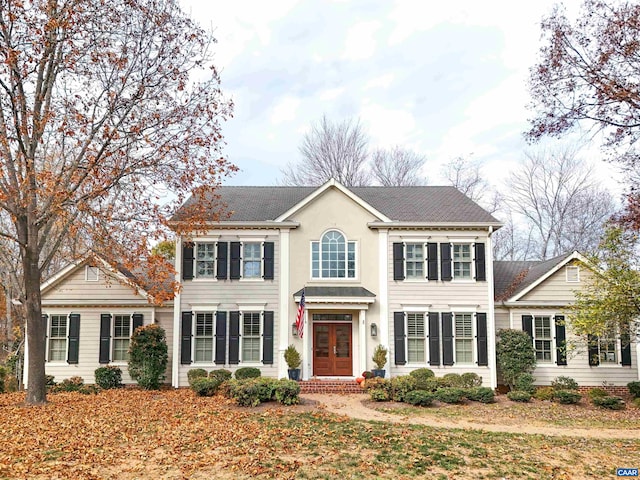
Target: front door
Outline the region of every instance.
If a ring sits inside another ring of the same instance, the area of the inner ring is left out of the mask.
[[[352,324],[348,323],[313,323],[313,374],[316,376],[352,376]]]

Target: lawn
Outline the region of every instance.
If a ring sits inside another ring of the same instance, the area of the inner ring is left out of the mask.
[[[333,415],[312,406],[249,409],[239,408],[221,397],[199,398],[187,390],[152,392],[117,390],[88,396],[72,393],[49,395],[50,403],[39,407],[24,407],[21,394],[0,394],[0,478],[72,478],[77,479],[112,478],[302,478],[394,478],[508,478],[555,479],[615,477],[615,467],[640,467],[640,442],[631,440],[606,440],[429,428],[422,426],[359,421]]]

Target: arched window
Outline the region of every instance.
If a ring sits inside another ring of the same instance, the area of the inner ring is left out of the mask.
[[[343,234],[336,230],[332,230],[327,232],[322,236],[320,242],[316,241],[312,242],[312,278],[355,278],[355,242],[347,242]]]

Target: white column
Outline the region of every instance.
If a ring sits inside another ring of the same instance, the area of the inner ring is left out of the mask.
[[[290,335],[292,320],[289,315],[291,299],[289,295],[290,289],[290,272],[289,237],[290,229],[281,229],[279,239],[280,246],[279,253],[279,322],[278,347],[276,363],[279,378],[288,378],[287,366],[284,360],[284,352],[290,342]],[[304,363],[304,350],[302,356]]]
[[[308,320],[308,310],[309,309],[305,308],[304,313],[303,323],[302,356],[302,380],[308,380],[311,376],[311,366],[310,341],[312,333],[309,321]]]
[[[172,386],[177,389],[180,386],[179,381],[180,350],[181,326],[181,295],[180,290],[175,294],[174,301],[173,336],[172,343]],[[182,236],[177,237],[175,251],[175,266],[176,272],[175,281],[182,286]]]
[[[379,283],[378,306],[379,312],[378,327],[378,333],[381,344],[389,349],[390,328],[389,327],[388,296],[388,271],[389,265],[388,242],[388,230],[384,229],[379,229],[379,249],[378,253],[379,257],[378,263],[379,273]],[[391,362],[387,361],[386,376],[391,377]]]
[[[496,345],[496,339],[494,297],[493,260],[492,239],[493,227],[489,227],[486,249],[486,258],[488,301],[489,310],[488,315],[487,329],[488,343],[488,365],[490,369],[490,384],[491,388],[497,388],[497,370]]]
[[[367,335],[366,314],[366,310],[363,309],[359,311],[359,367],[356,371],[354,376],[359,376],[359,374],[367,369],[367,359],[368,353]]]

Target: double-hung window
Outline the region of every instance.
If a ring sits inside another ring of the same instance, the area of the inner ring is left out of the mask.
[[[325,233],[319,241],[312,242],[312,278],[356,278],[356,253],[355,242],[346,240],[343,234],[337,231],[333,230]]]
[[[262,246],[260,242],[244,242],[243,244],[242,265],[243,263],[242,272],[243,279],[259,279],[262,275],[261,269],[262,265]]]
[[[260,350],[261,336],[260,334],[261,312],[242,312],[242,356],[241,358],[242,362],[255,363],[260,361]]]
[[[453,243],[453,279],[472,279],[472,245],[469,243]]]
[[[114,325],[113,346],[112,361],[129,361],[129,353],[128,353],[131,335],[131,316],[118,314],[119,315],[114,315]]]
[[[617,347],[618,341],[613,330],[604,335],[598,338],[598,350],[599,360],[601,364],[618,364],[617,351]]]
[[[196,278],[214,278],[215,274],[215,243],[211,242],[205,243],[196,243],[195,265]]]
[[[456,363],[473,363],[473,313],[463,313],[461,314],[455,314],[455,345]]]
[[[195,317],[194,354],[194,362],[213,362],[214,326],[214,314],[211,312],[196,312]]]
[[[425,263],[424,250],[424,245],[422,244],[407,243],[405,247],[406,249],[405,266],[407,279],[425,279],[424,268]]]
[[[407,318],[407,357],[408,363],[424,363],[426,358],[425,351],[425,313],[413,313],[411,312],[406,314]]]
[[[66,361],[67,345],[67,330],[68,324],[66,315],[51,315],[50,319],[49,352],[48,357],[49,361]]]
[[[551,322],[551,316],[534,316],[534,344],[536,356],[536,360],[540,362],[552,362],[552,345]]]

